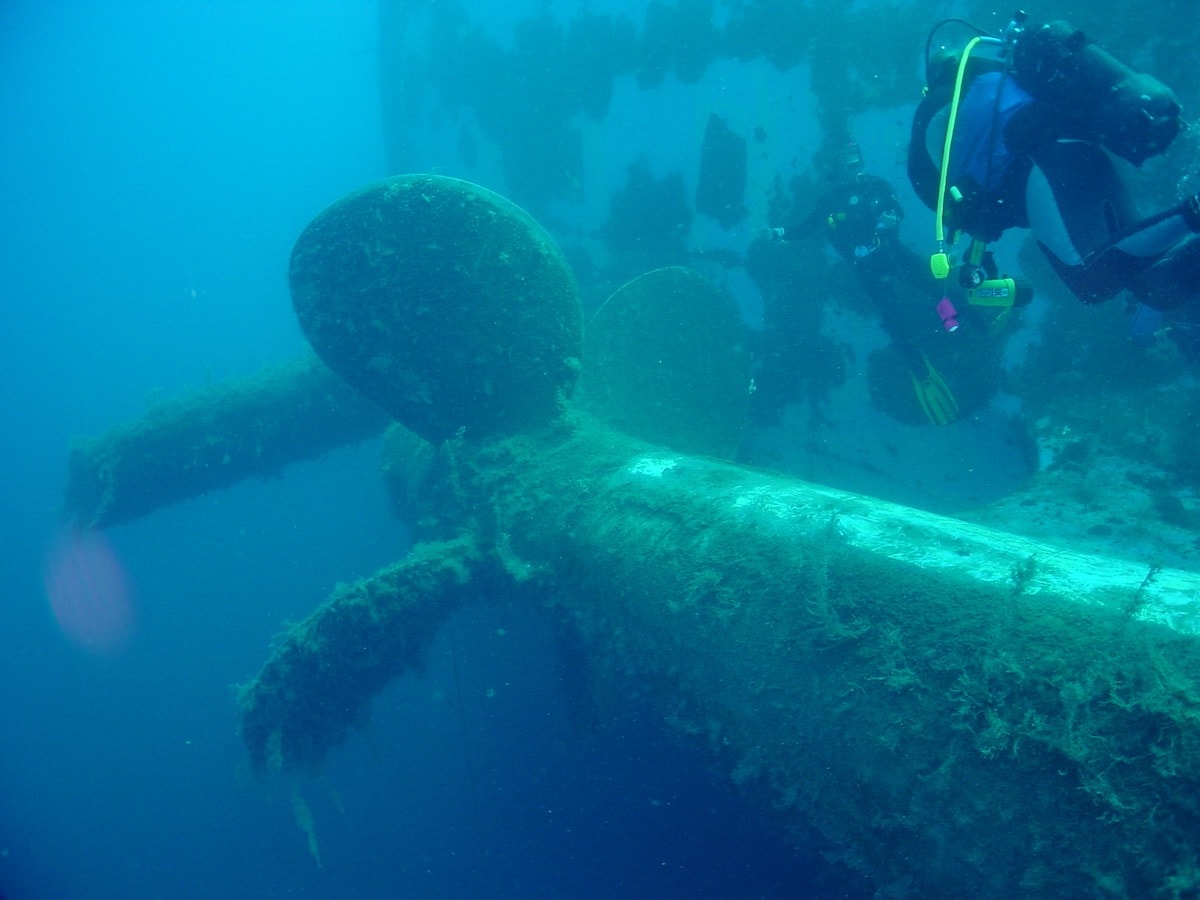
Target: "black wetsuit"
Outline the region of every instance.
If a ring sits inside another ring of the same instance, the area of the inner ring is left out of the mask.
[[[931,275],[928,264],[899,241],[896,228],[903,214],[892,189],[884,179],[860,173],[852,179],[836,185],[820,196],[809,216],[782,229],[784,240],[797,240],[822,232],[838,254],[852,266],[863,289],[879,314],[881,327],[917,368],[921,360],[919,346],[923,340],[940,331],[940,321],[934,309],[938,286]]]

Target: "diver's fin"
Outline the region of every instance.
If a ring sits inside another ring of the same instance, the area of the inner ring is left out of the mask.
[[[926,371],[922,377],[910,372],[915,394],[922,409],[931,423],[942,426],[950,424],[958,418],[959,412],[958,404],[949,388],[940,374],[922,352],[922,359],[925,365]]]

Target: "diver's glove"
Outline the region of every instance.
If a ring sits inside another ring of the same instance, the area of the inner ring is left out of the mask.
[[[931,423],[937,425],[949,425],[957,419],[959,414],[958,404],[949,388],[938,372],[929,361],[924,353],[920,353],[920,365],[910,370],[910,375],[918,402]]]

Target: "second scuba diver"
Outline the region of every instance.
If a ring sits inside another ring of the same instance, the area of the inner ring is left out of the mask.
[[[909,424],[933,423],[944,426],[985,403],[998,387],[998,343],[990,334],[986,317],[964,309],[965,328],[948,341],[933,302],[937,286],[926,262],[898,239],[903,211],[887,181],[863,172],[863,159],[855,141],[835,137],[835,150],[824,148],[826,180],[830,183],[806,216],[771,230],[776,238],[791,242],[819,235],[850,265],[890,341],[887,346],[872,353],[868,363],[868,383],[874,407]]]

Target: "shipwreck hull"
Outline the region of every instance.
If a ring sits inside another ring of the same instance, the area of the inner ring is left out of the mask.
[[[333,593],[324,605],[281,638],[261,672],[240,691],[242,735],[257,770],[309,772],[367,716],[372,698],[388,680],[414,668],[443,622],[461,605],[496,593],[544,607],[580,636],[599,687],[617,686],[653,705],[669,726],[706,744],[739,783],[802,837],[815,826],[888,897],[1187,896],[1200,893],[1200,574],[1083,554],[975,525],[682,452],[720,452],[740,435],[747,389],[742,338],[724,298],[681,269],[658,270],[621,288],[601,310],[584,355],[601,369],[583,377],[582,406],[566,406],[582,364],[572,277],[539,225],[502,198],[455,179],[419,175],[391,178],[353,193],[321,213],[293,249],[291,280],[298,317],[321,357],[359,396],[344,399],[320,367],[272,376],[269,390],[232,388],[180,404],[84,447],[74,456],[67,505],[84,523],[120,521],[383,428],[370,397],[400,421],[384,443],[386,481],[423,542],[393,566]],[[696,341],[674,340],[705,322],[722,323],[696,366]],[[644,341],[657,302],[656,332],[672,339]],[[718,398],[724,415],[706,418]]]
[[[443,522],[465,522],[469,537],[420,547],[418,563],[452,575],[451,584],[421,577],[397,594],[393,570],[340,592],[283,641],[259,678],[243,691],[243,735],[252,736],[251,757],[272,767],[308,769],[362,717],[372,694],[388,677],[412,667],[416,643],[402,637],[415,619],[423,636],[455,606],[488,591],[523,592],[580,632],[597,676],[652,704],[671,728],[704,741],[738,782],[801,836],[815,826],[886,893],[911,896],[1144,895],[1191,883],[1200,815],[1200,732],[1195,675],[1200,669],[1199,575],[1066,552],[1022,538],[868,498],[672,452],[581,422],[570,429],[443,453],[437,496]],[[416,613],[412,584],[424,585],[428,613]]]
[[[592,647],[593,664],[655,702],[673,728],[702,737],[725,761],[734,779],[767,800],[798,828],[815,825],[885,889],[922,896],[1145,894],[1187,884],[1196,870],[1194,836],[1200,832],[1200,727],[1195,676],[1200,670],[1196,575],[1068,553],[1016,537],[875,500],[621,441],[584,430],[562,443],[513,442],[493,452],[479,474],[509,570],[554,583],[547,596]]]

